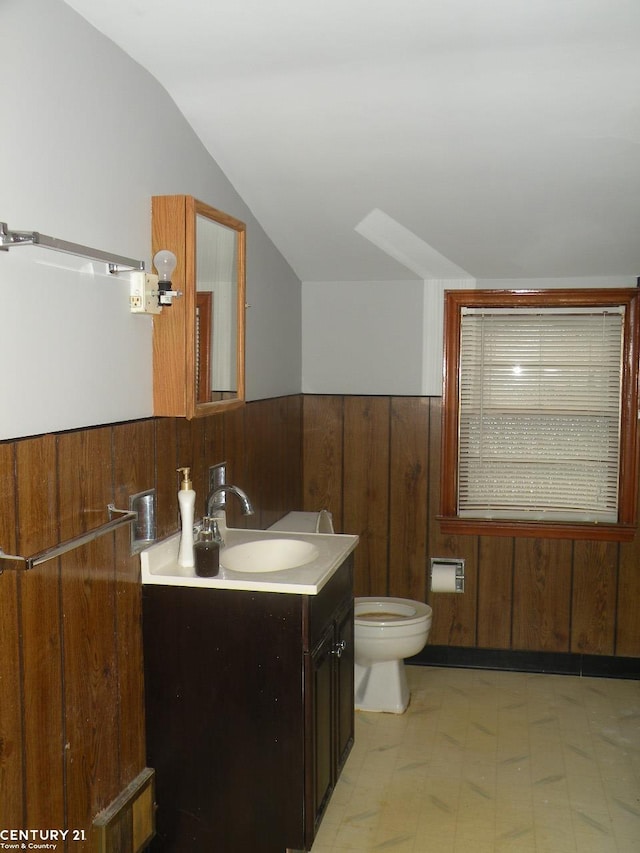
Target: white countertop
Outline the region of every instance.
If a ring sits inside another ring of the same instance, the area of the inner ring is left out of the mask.
[[[318,556],[312,561],[301,566],[284,570],[261,573],[232,571],[221,566],[217,576],[209,578],[200,577],[195,574],[195,570],[178,566],[177,557],[180,533],[175,534],[151,546],[140,553],[142,573],[142,583],[146,585],[184,586],[196,588],[228,589],[263,592],[288,593],[314,595],[318,593],[357,545],[359,537],[355,535],[299,532],[302,513],[291,513],[269,530],[250,530],[221,527],[226,547],[268,538],[295,539],[312,543],[318,549]],[[291,522],[290,526],[286,521],[290,516]]]

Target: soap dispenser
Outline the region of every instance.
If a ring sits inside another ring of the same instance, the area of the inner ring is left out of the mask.
[[[219,574],[219,560],[220,538],[217,526],[217,521],[210,517],[205,516],[202,520],[202,527],[197,541],[194,546],[196,575],[203,577],[213,577]]]
[[[194,538],[193,533],[195,505],[195,492],[192,487],[192,482],[190,478],[190,468],[185,467],[176,469],[183,474],[183,476],[178,494],[178,499],[181,517],[181,536],[178,555],[178,564],[185,568],[193,568],[195,564],[194,555]]]

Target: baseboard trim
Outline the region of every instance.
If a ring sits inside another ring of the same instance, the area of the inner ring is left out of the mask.
[[[592,655],[487,649],[460,647],[427,645],[421,653],[407,660],[408,664],[415,665],[488,669],[602,677],[640,680],[640,658]]]

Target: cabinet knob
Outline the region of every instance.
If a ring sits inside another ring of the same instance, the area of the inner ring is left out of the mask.
[[[345,640],[341,640],[333,647],[332,654],[339,658],[341,657],[346,648],[347,644]]]

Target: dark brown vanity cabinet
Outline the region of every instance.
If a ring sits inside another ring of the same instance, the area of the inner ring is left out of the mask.
[[[143,588],[143,614],[148,765],[156,769],[157,836],[149,849],[185,853],[242,853],[283,853],[287,850],[308,850],[354,738],[352,557],[347,558],[318,595],[307,595],[148,585]]]
[[[318,641],[313,636],[310,650],[305,655],[305,683],[310,686],[306,704],[308,742],[307,746],[311,759],[308,767],[305,835],[306,839],[313,839],[340,772],[353,743],[354,678],[353,673],[353,602],[350,600],[336,610],[328,621],[323,620],[327,628]]]

